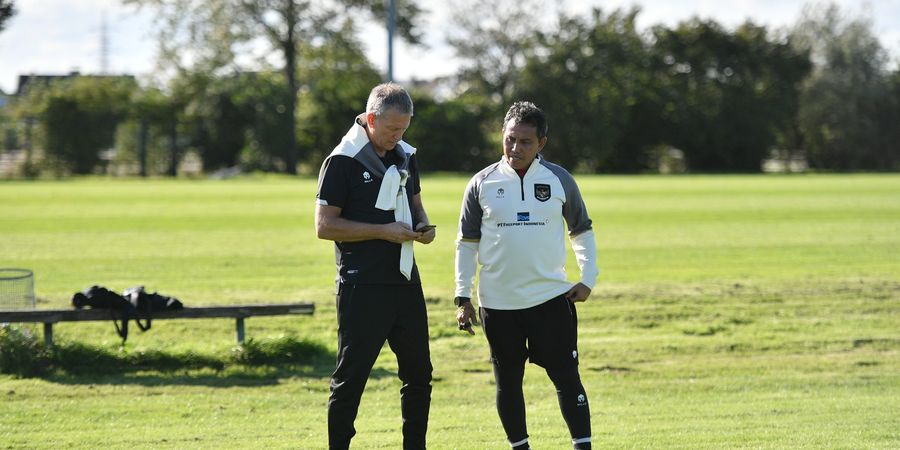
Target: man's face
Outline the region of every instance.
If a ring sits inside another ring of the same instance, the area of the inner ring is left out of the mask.
[[[527,169],[547,142],[547,138],[538,138],[537,133],[537,129],[534,125],[520,123],[516,125],[512,120],[505,125],[503,135],[503,151],[508,163],[516,170],[522,170]]]
[[[381,117],[376,117],[374,113],[367,113],[367,122],[370,139],[376,151],[381,152],[389,151],[395,148],[410,125],[411,119],[411,114],[405,114],[389,108]]]

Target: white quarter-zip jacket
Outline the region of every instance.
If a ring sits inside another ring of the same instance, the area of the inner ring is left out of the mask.
[[[566,170],[538,156],[522,178],[504,158],[475,174],[467,186],[461,209],[456,258],[456,296],[470,298],[475,277],[476,261],[480,264],[478,298],[480,306],[493,309],[514,310],[536,306],[568,291],[574,284],[567,280],[565,265],[566,261],[565,236],[567,230],[582,274],[581,282],[590,288],[594,287],[598,273],[596,262],[596,249],[592,225],[574,178]]]

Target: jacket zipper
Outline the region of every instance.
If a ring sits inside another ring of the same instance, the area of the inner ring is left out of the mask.
[[[520,185],[521,201],[523,201],[525,200],[524,193],[524,176],[520,177]]]

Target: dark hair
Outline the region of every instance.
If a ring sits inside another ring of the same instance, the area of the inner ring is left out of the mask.
[[[502,128],[504,131],[511,120],[513,125],[523,124],[533,125],[536,129],[538,138],[543,138],[547,136],[548,132],[548,126],[545,113],[532,102],[524,101],[519,101],[512,104],[505,116]]]
[[[399,85],[394,83],[384,83],[373,87],[367,102],[366,113],[374,113],[376,117],[382,116],[387,110],[392,109],[400,113],[405,114],[413,115],[413,104],[411,98],[405,89]]]

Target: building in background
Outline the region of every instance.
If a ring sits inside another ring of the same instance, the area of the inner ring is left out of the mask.
[[[19,75],[15,96],[20,96],[26,94],[29,90],[39,88],[48,88],[59,82],[79,78],[87,78],[100,80],[105,79],[121,79],[135,82],[135,76],[126,74],[118,75],[83,75],[76,71],[61,75],[33,74]]]

